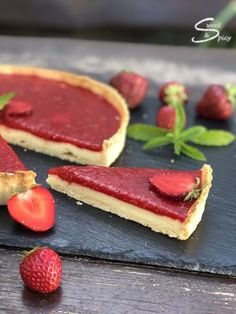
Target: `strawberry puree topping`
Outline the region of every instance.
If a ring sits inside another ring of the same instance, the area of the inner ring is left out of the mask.
[[[76,183],[117,198],[121,200],[153,212],[157,214],[180,220],[182,222],[186,219],[188,212],[194,201],[180,201],[168,199],[156,193],[149,182],[149,178],[158,173],[164,173],[168,174],[173,173],[190,173],[195,177],[201,177],[201,171],[185,171],[137,168],[110,168],[90,166],[85,167],[73,166],[63,166],[55,168],[49,170],[49,174],[56,175],[62,179],[70,183]]]
[[[91,92],[83,88],[71,86],[60,81],[40,78],[35,76],[19,75],[8,75],[0,74],[0,95],[11,91],[17,93],[13,100],[32,105],[33,109],[31,114],[14,114],[10,115],[6,114],[1,114],[0,119],[0,123],[12,128],[22,130],[48,140],[70,143],[78,147],[98,151],[102,150],[102,145],[103,141],[111,137],[118,129],[120,125],[120,116],[116,109],[107,101],[102,97]]]
[[[14,173],[18,170],[27,170],[27,169],[21,161],[19,160],[17,156],[12,149],[2,137],[0,135],[0,172],[3,172]]]

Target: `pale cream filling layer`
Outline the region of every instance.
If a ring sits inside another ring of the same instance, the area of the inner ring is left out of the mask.
[[[4,125],[0,125],[0,133],[5,140],[11,144],[15,144],[34,151],[42,153],[62,159],[67,160],[81,164],[85,164],[103,166],[108,166],[115,161],[123,149],[125,144],[125,132],[121,133],[117,133],[112,142],[105,146],[102,151],[94,151],[78,147],[69,143],[56,142],[44,139],[27,132],[20,130],[9,128]]]

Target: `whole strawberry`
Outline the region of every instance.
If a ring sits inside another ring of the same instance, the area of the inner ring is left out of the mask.
[[[198,115],[204,118],[216,120],[225,120],[232,116],[234,110],[234,106],[236,101],[236,86],[228,85],[224,86],[220,85],[210,85],[207,89],[201,100],[197,103],[196,110]]]
[[[59,287],[61,282],[62,268],[61,260],[58,254],[51,249],[46,247],[38,247],[29,252],[23,259],[20,265],[20,274],[23,281],[28,288],[34,291],[42,293],[49,293],[55,291]]]
[[[175,81],[171,82],[168,82],[161,86],[159,94],[159,97],[161,101],[164,105],[176,105],[176,103],[181,104],[185,104],[188,102],[189,98],[189,93],[186,87],[183,85]]]
[[[116,88],[126,101],[130,109],[136,108],[144,99],[147,93],[148,87],[148,81],[142,76],[136,73],[132,72],[125,71],[121,71],[121,72],[111,78],[109,82],[114,88]]]
[[[176,120],[176,108],[171,106],[162,106],[157,113],[156,118],[156,123],[159,127],[164,128],[169,130],[173,130],[175,128]]]

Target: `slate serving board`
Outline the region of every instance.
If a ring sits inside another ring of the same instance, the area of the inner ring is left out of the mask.
[[[210,193],[202,221],[190,239],[186,241],[175,240],[154,232],[138,224],[123,219],[87,205],[77,205],[75,201],[59,193],[52,191],[56,199],[57,211],[57,224],[50,232],[40,234],[29,231],[11,220],[5,207],[1,207],[0,220],[0,245],[24,248],[28,248],[38,245],[48,245],[62,253],[111,260],[147,264],[227,275],[236,276],[236,254],[235,250],[236,236],[236,195],[235,191],[236,185],[235,178],[236,142],[226,148],[202,148],[214,170],[214,176],[213,187]],[[141,151],[142,144],[128,139],[125,149],[113,166],[134,167],[154,167],[174,169],[189,169],[200,168],[202,163],[187,158],[183,156],[175,158],[171,147],[165,147],[150,151]],[[47,156],[29,151],[25,151],[21,148],[14,146],[15,151],[27,166],[38,173],[38,181],[45,185],[48,168],[70,163]],[[236,132],[236,122],[232,119],[226,123],[209,122],[196,118],[194,111],[194,103],[201,95],[203,87],[195,85],[191,87],[192,102],[187,106],[188,125],[202,124],[210,128],[219,128]],[[131,123],[138,122],[154,123],[156,110],[159,104],[152,91],[139,109],[133,111],[131,117]],[[104,75],[94,75],[98,78],[104,80]],[[151,81],[152,86],[158,86]],[[174,158],[175,162],[170,161]]]

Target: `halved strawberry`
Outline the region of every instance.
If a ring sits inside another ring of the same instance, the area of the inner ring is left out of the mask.
[[[5,115],[8,116],[28,116],[32,114],[33,107],[32,106],[30,103],[24,101],[20,101],[12,99],[7,105],[4,110]]]
[[[176,171],[172,173],[159,173],[150,178],[149,180],[152,185],[162,196],[173,199],[178,200],[186,200],[184,201],[195,199],[199,197],[201,191],[200,178],[192,175],[194,174],[186,172],[178,172]]]
[[[53,227],[55,223],[55,202],[53,197],[51,193],[45,188],[41,186],[35,186],[25,192],[18,194],[13,195],[7,202],[8,211],[10,215],[14,220],[28,228],[34,231],[46,231]]]

